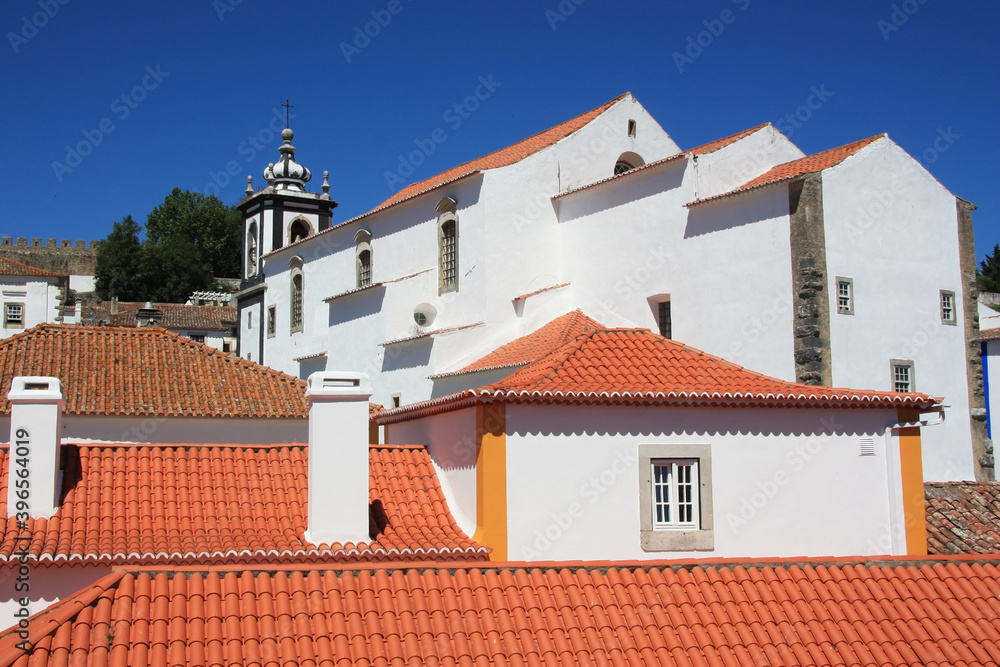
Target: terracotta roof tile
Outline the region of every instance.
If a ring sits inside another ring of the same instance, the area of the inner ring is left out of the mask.
[[[837,165],[870,144],[888,135],[883,134],[811,155],[778,165],[756,178],[729,192],[691,202],[686,206],[692,206],[730,196],[746,191],[789,180],[807,174],[819,172]]]
[[[980,340],[1000,340],[1000,326],[995,328],[987,329],[981,329],[980,334]]]
[[[237,312],[234,306],[190,305],[171,303],[154,303],[153,307],[161,311],[162,318],[157,325],[167,329],[185,329],[215,331],[227,331],[233,327],[237,321]],[[145,307],[145,303],[135,302],[118,302],[118,313],[111,314],[111,302],[102,302],[91,306],[83,306],[83,324],[92,325],[106,324],[116,326],[135,327],[137,323],[137,315],[139,310]]]
[[[338,571],[322,565],[307,569],[250,571],[216,570],[173,574],[121,569],[30,619],[31,665],[82,664],[269,664],[282,655],[297,664],[586,665],[670,665],[746,667],[765,665],[885,665],[891,667],[926,665],[996,665],[1000,659],[1000,570],[995,563],[888,562],[882,563],[744,565],[725,563],[687,566],[592,564],[532,567]],[[0,637],[0,665],[28,664],[14,631]]]
[[[385,424],[474,404],[500,401],[507,402],[647,404],[663,403],[709,405],[824,407],[865,407],[910,406],[927,409],[940,401],[925,394],[833,388],[787,382],[758,373],[643,329],[602,329],[585,333],[507,377],[487,386],[380,412],[379,422]]]
[[[0,275],[39,277],[62,278],[68,277],[65,274],[61,274],[41,269],[9,259],[5,257],[0,257]]]
[[[446,183],[478,171],[503,167],[516,163],[556,143],[582,128],[612,106],[626,97],[626,93],[594,109],[498,151],[455,167],[439,174],[404,188],[378,206],[375,210],[383,208]]]
[[[973,554],[1000,553],[1000,482],[947,482],[947,483],[925,483],[925,492],[928,544],[928,552],[934,554]]]
[[[430,378],[441,378],[476,372],[521,366],[536,360],[552,352],[586,331],[605,328],[603,325],[584,314],[581,310],[577,309],[552,321],[533,332],[504,345],[478,360],[456,371],[434,375]]]
[[[61,380],[67,401],[66,414],[210,417],[304,418],[308,416],[304,381],[232,355],[226,354],[160,328],[92,327],[45,324],[0,341],[0,387],[8,387],[15,376],[54,376]],[[0,407],[5,414],[10,412],[5,390],[0,393]]]
[[[772,123],[765,123],[734,134],[696,147],[684,152],[691,155],[702,155],[717,151],[740,140],[770,126]]]
[[[50,519],[28,520],[27,530],[19,530],[15,517],[7,518],[0,530],[0,560],[9,560],[21,544],[15,538],[32,535],[29,551],[38,561],[131,563],[274,562],[317,559],[343,561],[486,559],[486,550],[465,536],[452,518],[429,456],[423,446],[370,446],[371,543],[316,545],[303,542],[307,516],[307,447],[303,445],[246,446],[234,445],[163,446],[141,445],[64,445],[62,455],[65,468],[60,510]],[[6,516],[8,473],[8,448],[0,448],[0,516]]]

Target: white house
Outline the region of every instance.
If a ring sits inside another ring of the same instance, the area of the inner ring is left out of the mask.
[[[240,355],[301,377],[326,368],[362,370],[371,376],[375,402],[401,406],[433,398],[448,388],[436,380],[576,307],[609,326],[642,326],[783,380],[886,391],[919,391],[944,398],[948,419],[926,435],[924,469],[929,480],[987,479],[993,475],[982,415],[984,395],[979,375],[971,205],[953,195],[884,134],[807,157],[769,123],[683,152],[629,94],[512,146],[407,187],[365,215],[333,225],[330,195],[306,192],[310,171],[296,162],[289,131],[278,162],[264,170],[268,185],[239,204],[246,217],[245,281],[238,298]]]
[[[1,338],[5,338],[42,323],[63,321],[68,282],[67,276],[40,269],[5,258],[0,256],[0,291],[2,295],[3,317]]]

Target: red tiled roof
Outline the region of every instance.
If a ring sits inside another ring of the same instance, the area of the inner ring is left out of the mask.
[[[687,154],[694,155],[704,155],[719,150],[759,131],[771,125],[771,123],[765,123],[740,132],[696,147],[686,151]]]
[[[152,307],[161,311],[162,318],[157,325],[167,329],[183,329],[213,331],[226,331],[232,328],[237,320],[236,307],[204,305],[199,306],[171,303],[154,303]],[[90,325],[106,324],[114,326],[136,327],[138,310],[146,306],[142,302],[118,302],[118,313],[111,314],[111,302],[103,302],[90,306],[83,306],[83,323]]]
[[[691,202],[687,206],[695,205],[734,195],[742,192],[793,179],[806,174],[816,173],[835,166],[870,144],[887,136],[886,133],[872,137],[778,165],[756,178],[731,191]]]
[[[54,376],[61,380],[67,401],[66,414],[95,415],[276,418],[306,418],[308,414],[304,381],[232,355],[226,354],[160,328],[92,327],[45,324],[0,341],[0,388],[8,387],[15,376]],[[7,414],[10,409],[5,388],[0,393],[0,410]]]
[[[577,309],[550,322],[532,333],[504,345],[482,358],[456,371],[430,376],[432,379],[455,376],[461,374],[521,366],[547,355],[588,330],[603,329],[603,325],[589,317]]]
[[[375,211],[436,187],[445,183],[478,171],[503,167],[516,163],[561,140],[582,128],[612,106],[626,97],[626,93],[594,109],[498,151],[455,167],[425,180],[413,184],[404,188],[378,206]]]
[[[63,498],[58,512],[50,519],[28,520],[28,529],[19,531],[15,517],[6,519],[0,539],[0,560],[17,560],[13,554],[25,545],[14,538],[31,534],[29,553],[39,561],[168,564],[220,562],[270,562],[311,560],[340,561],[486,559],[487,551],[464,535],[452,518],[429,456],[423,447],[372,445],[370,451],[371,543],[314,545],[302,541],[307,522],[307,447],[303,445],[246,446],[234,445],[163,446],[141,445],[64,445]],[[7,516],[8,448],[0,448],[0,516]]]
[[[62,278],[68,277],[65,275],[41,269],[9,259],[5,257],[0,257],[0,275],[39,277]]]
[[[934,554],[1000,554],[1000,482],[949,482],[949,483],[925,483],[925,491],[928,543],[928,552]]]
[[[755,372],[643,329],[604,329],[582,334],[553,352],[491,385],[384,411],[378,421],[384,424],[480,403],[503,402],[720,405],[731,406],[833,407],[884,407],[907,406],[927,409],[940,401],[926,394],[832,388],[787,382]]]
[[[997,328],[981,329],[980,334],[980,340],[996,340],[1000,339],[1000,327]]]
[[[995,561],[887,562],[877,563],[734,564],[630,567],[575,564],[561,567],[333,571],[316,567],[289,570],[180,572],[117,571],[35,616],[29,621],[31,659],[15,646],[20,639],[13,629],[0,638],[0,665],[281,665],[614,665],[637,667],[672,665],[688,667],[988,665],[1000,663],[1000,569]]]

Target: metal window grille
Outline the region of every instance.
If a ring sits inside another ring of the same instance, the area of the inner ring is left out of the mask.
[[[272,336],[276,334],[276,306],[270,306],[268,309],[267,332],[268,336]]]
[[[291,327],[294,329],[300,329],[303,323],[302,312],[303,291],[302,286],[302,275],[295,275],[292,280],[291,319]]]
[[[358,254],[358,287],[361,288],[372,285],[371,262],[371,251],[365,250]]]
[[[615,164],[614,170],[614,175],[618,175],[626,172],[634,168],[628,162],[620,161]]]
[[[840,281],[838,284],[838,310],[842,312],[849,312],[852,307],[851,283],[846,281]]]
[[[456,239],[456,223],[453,219],[444,223],[441,228],[441,277],[442,285],[446,287],[455,285],[457,282]]]
[[[6,307],[6,322],[9,324],[23,324],[23,305],[8,304]]]
[[[658,323],[660,335],[666,338],[672,338],[672,330],[671,307],[670,301],[666,301],[658,304]]]
[[[653,491],[652,498],[653,505],[654,529],[679,528],[697,528],[699,524],[698,461],[691,459],[684,460],[655,460],[651,462]]]
[[[894,365],[894,390],[897,392],[911,392],[911,378],[910,367],[905,365]]]

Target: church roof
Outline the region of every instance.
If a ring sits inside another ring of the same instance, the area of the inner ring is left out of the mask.
[[[601,329],[584,333],[552,352],[493,384],[385,411],[376,418],[381,423],[391,423],[480,403],[503,402],[576,403],[591,404],[660,404],[783,407],[902,407],[929,408],[940,401],[925,394],[833,388],[788,382],[761,374],[643,329]]]
[[[422,561],[487,559],[487,550],[464,535],[451,516],[429,455],[423,447],[370,445],[370,543],[317,545],[303,541],[307,520],[308,447],[304,445],[200,445],[170,446],[123,444],[63,445],[64,474],[60,508],[51,519],[29,519],[22,525],[12,516],[0,526],[0,561],[15,561],[24,547],[37,562],[165,564],[279,562],[317,560],[342,562],[399,560]],[[7,516],[9,449],[0,447],[0,516]],[[18,541],[28,534],[30,542]]]
[[[470,373],[507,368],[515,368],[529,363],[555,350],[586,331],[604,328],[602,324],[584,314],[579,308],[552,321],[530,334],[521,337],[501,347],[472,363],[456,371],[429,376],[433,379],[449,377]]]
[[[48,376],[60,379],[66,396],[66,413],[80,415],[116,415],[181,417],[308,418],[305,381],[209,347],[160,328],[106,327],[43,324],[0,341],[0,387],[9,387],[13,378],[19,376]],[[10,406],[3,391],[0,395],[0,412],[9,413]]]
[[[155,303],[151,306],[162,313],[162,318],[158,322],[158,326],[168,329],[211,331],[228,331],[237,323],[237,308],[228,306],[200,305],[189,305],[173,303]],[[106,324],[114,326],[136,327],[138,310],[145,308],[145,304],[141,302],[117,302],[117,313],[112,313],[113,308],[111,302],[106,301],[92,306],[83,306],[83,319],[86,324]]]
[[[134,569],[116,571],[34,616],[28,622],[31,665],[278,664],[283,659],[300,664],[433,665],[675,665],[687,667],[756,667],[762,665],[880,665],[892,667],[926,665],[994,665],[1000,662],[1000,570],[996,561],[934,560],[865,562],[806,560],[796,563],[728,562],[690,565],[581,563],[523,567],[337,570],[324,563],[288,570],[265,568],[167,573]],[[0,638],[0,665],[29,665],[15,627]]]
[[[37,277],[64,278],[66,274],[61,274],[41,269],[9,259],[5,257],[0,257],[0,275],[15,276]]]
[[[945,482],[925,484],[925,494],[929,553],[937,554],[973,554],[1000,553],[1000,482]]]
[[[835,166],[857,153],[862,149],[880,139],[887,137],[886,133],[872,137],[784,163],[776,166],[758,177],[729,192],[693,201],[687,204],[688,207],[727,197],[747,191],[790,180],[811,173],[816,173]]]

